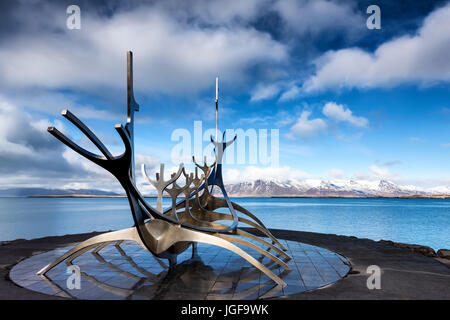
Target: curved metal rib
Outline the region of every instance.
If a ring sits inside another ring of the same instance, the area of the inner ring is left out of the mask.
[[[216,236],[229,241],[230,242],[237,243],[243,245],[252,249],[265,256],[275,262],[281,266],[286,270],[290,271],[291,269],[285,262],[273,255],[267,251],[245,240],[240,238],[222,234],[217,234]]]
[[[216,221],[221,219],[216,219],[218,216],[223,217],[223,220],[232,220],[232,217],[223,213],[214,212],[213,210],[223,207],[228,207],[227,202],[223,199],[218,198],[211,195],[207,192],[206,192],[200,197],[204,200],[198,199],[198,201],[190,200],[191,205],[193,208],[193,212],[198,212],[200,215],[199,219],[206,221]],[[259,219],[258,219],[252,214],[246,210],[232,202],[231,203],[233,206],[236,205],[238,212],[240,208],[246,212],[241,212],[252,218],[254,217],[260,224],[258,224],[247,219],[238,216],[238,221],[245,223],[254,227],[264,234],[272,240],[273,244],[278,244],[280,248],[285,251],[287,250],[270,232],[262,223]],[[205,205],[200,202],[205,202]],[[207,209],[203,206],[206,206],[209,209]],[[209,208],[213,208],[210,211]]]
[[[80,131],[84,133],[89,140],[96,146],[107,159],[112,159],[113,157],[111,153],[109,151],[93,132],[81,121],[72,113],[68,110],[66,109],[61,112],[62,116],[63,116],[76,126]]]
[[[250,236],[251,234],[239,229],[237,229],[241,235],[251,238],[272,249],[276,251],[280,254],[284,256],[288,259],[292,258],[282,250],[271,244],[255,236]],[[221,220],[231,220],[232,218],[230,215],[222,213],[214,212],[208,212],[208,214],[202,216],[203,219],[200,221],[211,222]],[[239,222],[242,222],[252,226],[261,232],[267,235],[264,229],[255,223],[251,221],[244,218],[239,217]]]
[[[141,164],[141,171],[143,176],[150,184],[154,186],[157,191],[158,196],[156,210],[162,213],[163,211],[162,206],[163,190],[178,179],[183,171],[184,168],[182,162],[179,166],[178,172],[174,175],[172,175],[170,179],[166,181],[164,179],[164,165],[162,162],[160,165],[160,173],[156,175],[156,180],[150,179],[146,173],[145,164]]]
[[[279,254],[283,256],[287,259],[290,260],[291,258],[288,254],[279,248],[272,244],[256,236],[237,228],[233,233],[234,234],[246,237],[256,241],[269,248],[275,251]],[[224,219],[223,216],[219,217],[216,219],[210,219],[209,222],[220,220],[230,220],[232,218],[228,216],[230,215],[225,214],[221,214],[221,215],[225,215],[228,219]],[[262,228],[255,224],[251,225],[253,226],[258,230],[264,233],[264,230],[260,229]],[[244,218],[239,218],[239,221],[242,222],[246,223]],[[216,211],[212,213],[216,214]]]
[[[116,240],[132,240],[137,242],[142,243],[136,231],[136,228],[132,228],[124,229],[116,231],[105,233],[91,238],[87,240],[82,242],[56,259],[36,273],[39,275],[43,275],[55,266],[67,259],[71,259],[68,261],[71,261],[81,254],[102,243],[106,242],[110,242]]]
[[[258,229],[268,236],[275,243],[286,252],[287,250],[271,233],[265,225],[253,214],[244,208],[237,204],[231,201],[233,208],[242,213],[246,215],[255,221],[263,230]],[[207,199],[209,211],[213,211],[220,208],[228,207],[228,203],[223,199],[218,198],[214,196],[214,199]],[[253,226],[255,224],[249,224]],[[243,222],[244,220],[239,220]],[[250,223],[244,222],[248,224]],[[239,218],[242,219],[244,218]]]
[[[109,285],[96,279],[95,277],[88,274],[84,272],[81,272],[81,275],[85,278],[91,283],[101,289],[102,289],[107,292],[111,293],[115,295],[122,296],[126,298],[130,296],[134,293],[135,290],[131,289],[126,289],[115,286]],[[140,280],[136,282],[136,284],[140,283]]]
[[[79,146],[73,142],[57,129],[54,127],[49,127],[47,131],[50,133],[67,146],[73,150],[87,159],[101,166],[102,166],[102,164],[105,159],[104,158],[100,156],[90,152]]]
[[[149,281],[154,282],[158,280],[159,280],[155,274],[151,273],[144,269],[137,266],[135,262],[123,252],[123,249],[120,255],[124,256],[127,261],[138,271],[146,276],[146,278],[143,278],[127,271],[123,270],[112,263],[105,260],[98,252],[94,252],[92,253],[97,260],[108,267],[115,272],[126,277],[131,277],[131,278],[139,280],[144,279],[145,281]]]
[[[243,239],[234,236],[221,234],[218,233],[213,235],[225,239],[231,242],[240,244],[248,247],[262,254],[268,258],[282,266],[286,270],[291,270],[291,268],[283,261],[278,258],[267,251]],[[203,226],[207,226],[212,227],[218,229],[225,227],[224,225],[212,222],[202,222],[198,220],[190,223],[198,223]],[[239,229],[236,229],[232,234],[235,235],[246,237],[246,233]],[[290,257],[280,250],[280,251],[290,259]],[[260,239],[262,243],[266,243],[261,239]]]
[[[256,267],[273,280],[284,287],[286,283],[266,267],[250,255],[235,245],[226,240],[216,236],[198,232],[196,231],[177,227],[160,220],[153,220],[145,224],[150,227],[156,223],[163,223],[167,224],[165,236],[167,240],[172,239],[169,243],[165,244],[161,249],[175,242],[183,241],[194,242],[200,242],[215,245],[229,250],[239,255],[251,264]]]
[[[137,229],[131,228],[132,234],[126,234],[127,238],[114,238],[113,240],[132,240],[139,241],[142,239],[144,245],[152,252],[158,254],[159,250],[154,242],[151,235],[146,232],[143,225],[145,217],[143,213],[146,209],[153,215],[159,216],[164,219],[197,230],[220,233],[224,233],[229,231],[235,229],[235,226],[225,229],[219,230],[212,228],[197,227],[191,224],[186,224],[166,217],[155,211],[152,207],[148,205],[131,180],[129,174],[127,167],[121,166],[116,166],[112,165],[111,161],[123,161],[123,163],[130,163],[132,149],[129,136],[122,125],[116,125],[115,127],[122,139],[125,146],[125,150],[123,154],[111,160],[101,159],[97,159],[100,165],[115,175],[122,184],[127,192]],[[41,270],[40,274],[44,273],[63,260],[70,257],[72,259],[79,254],[89,249],[94,246],[99,242],[111,241],[110,238],[94,238],[89,242],[85,242],[81,244],[56,260],[50,265]],[[264,272],[268,272],[268,276],[279,282],[282,281],[253,258],[244,252],[233,250],[242,256]],[[77,146],[67,139],[62,139],[63,142],[67,142],[69,146],[73,145],[74,150],[85,156],[89,155],[84,149],[78,150]],[[227,201],[228,207],[232,210],[229,201]],[[140,208],[139,203],[143,206],[144,211]],[[237,215],[234,223],[237,225]],[[205,236],[214,237],[206,234]]]
[[[195,203],[195,205],[190,204],[192,207],[196,207],[204,212],[212,212],[214,216],[213,210],[224,207],[228,207],[228,202],[224,199],[218,198],[210,194],[207,188],[207,182],[204,183],[206,184],[202,185],[204,193],[200,196],[203,200],[200,199],[198,195],[200,188],[194,194],[197,198],[195,202],[190,198],[190,203]],[[277,244],[282,250],[287,251],[287,249],[278,241],[258,218],[250,212],[242,207],[231,201],[232,206],[237,210],[255,220],[256,224],[244,218],[238,217],[238,221],[248,224],[256,228],[263,233],[272,240],[273,244]],[[177,204],[177,208],[181,207],[181,205],[186,205],[184,201]],[[194,158],[194,162],[199,168],[204,169],[196,163]],[[210,210],[208,210],[204,207],[213,208]],[[205,202],[205,205],[202,205],[202,202]],[[232,220],[228,218],[224,220]],[[286,253],[285,255],[290,258]]]
[[[154,282],[157,280],[159,280],[157,275],[148,271],[148,270],[144,268],[139,266],[130,256],[126,254],[124,250],[119,246],[115,246],[116,248],[123,257],[139,272],[143,274],[148,278],[149,278]],[[164,269],[167,269],[167,266],[165,266]],[[158,261],[158,258],[155,257],[157,261]]]
[[[128,51],[127,62],[127,102],[128,108],[127,121],[125,127],[120,124],[114,126],[120,136],[126,150],[120,156],[113,156],[91,130],[86,126],[68,110],[63,111],[63,116],[71,122],[99,149],[103,156],[92,153],[82,148],[52,126],[47,130],[67,146],[87,159],[95,163],[114,175],[126,192],[131,210],[135,227],[107,233],[92,238],[82,242],[39,271],[43,275],[60,262],[65,260],[69,263],[78,256],[87,251],[94,248],[94,254],[98,254],[100,250],[113,241],[134,240],[154,255],[175,261],[173,257],[187,249],[193,242],[202,242],[225,248],[241,256],[281,286],[287,285],[268,268],[231,242],[239,243],[257,251],[283,267],[289,268],[284,262],[267,251],[245,240],[230,235],[238,235],[253,239],[280,253],[280,249],[237,228],[239,221],[253,226],[270,237],[281,247],[285,249],[270,233],[261,221],[243,208],[241,212],[253,219],[256,223],[247,219],[239,218],[235,211],[236,206],[228,197],[222,178],[222,160],[224,150],[236,140],[237,136],[226,142],[214,141],[211,135],[211,141],[214,145],[215,156],[214,169],[206,165],[206,158],[204,167],[199,166],[193,158],[195,164],[204,171],[204,183],[199,186],[201,180],[186,177],[186,184],[183,188],[176,185],[176,181],[182,172],[186,175],[185,171],[180,169],[177,175],[173,175],[169,181],[163,181],[163,167],[161,167],[161,178],[157,176],[156,182],[147,177],[144,165],[141,169],[145,178],[157,187],[159,200],[156,209],[147,203],[135,185],[134,172],[134,155],[133,136],[134,112],[140,109],[133,96],[132,53]],[[220,214],[200,220],[190,210],[198,208],[202,218],[210,214],[214,207],[227,207],[231,214]],[[172,197],[172,208],[162,211],[162,193],[165,189]],[[213,197],[208,190],[208,185],[212,188],[216,186],[221,189],[224,199]],[[217,217],[233,221],[229,227],[215,222]],[[185,205],[185,211],[181,213],[181,220],[177,215],[177,209],[181,203]],[[186,199],[177,204],[176,199],[182,191]],[[197,208],[191,201],[194,194],[198,203]],[[171,210],[175,211],[174,218],[167,214]],[[207,200],[203,208],[201,200]],[[167,188],[169,184],[174,184],[172,189]],[[221,140],[225,141],[225,131]],[[203,189],[203,195],[198,196]],[[190,187],[194,181],[194,188]]]
[[[165,251],[174,244],[180,242],[200,242],[219,246],[229,250],[239,255],[256,267],[277,283],[284,286],[287,285],[280,278],[254,258],[240,248],[225,240],[219,237],[176,226],[161,220],[151,220],[145,224],[148,234],[153,236],[153,243],[151,244],[153,253],[158,254]],[[137,236],[136,228],[129,228],[96,236],[81,243],[61,256],[38,272],[38,275],[43,275],[59,263],[67,259],[69,263],[79,255],[98,245],[100,243],[117,240],[133,240],[144,245]],[[150,240],[149,238],[144,240]]]
[[[223,142],[215,141],[212,135],[210,137],[210,141],[214,144],[215,148],[214,147],[216,158],[216,165],[218,164],[222,164],[222,160],[223,154],[226,148],[230,145],[237,139],[237,135],[234,136],[234,138],[226,142]],[[223,134],[222,141],[224,141],[226,132],[224,130]]]

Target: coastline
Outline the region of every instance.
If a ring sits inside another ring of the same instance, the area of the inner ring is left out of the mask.
[[[307,195],[289,196],[291,195],[282,196],[272,196],[244,195],[231,195],[230,198],[296,198],[331,198],[354,199],[450,199],[450,195],[428,195],[430,196],[422,195],[398,196],[364,196],[366,197],[351,196],[315,195],[316,196]],[[80,194],[78,195],[39,195],[25,196],[22,198],[126,198],[126,195],[86,195]],[[157,198],[157,196],[144,196],[144,198]],[[171,198],[167,196],[163,196],[163,198]]]
[[[435,250],[428,246],[419,244],[406,243],[396,242],[389,240],[382,239],[380,240],[376,240],[365,238],[360,238],[353,236],[330,234],[331,235],[341,237],[346,237],[352,239],[367,240],[386,245],[403,249],[426,256],[427,257],[433,258],[450,268],[450,249],[442,248],[435,251]],[[74,236],[85,235],[84,234],[69,234],[61,236],[50,236],[42,238],[25,239],[21,238],[16,239],[12,240],[0,241],[0,247],[6,245],[15,244],[49,238],[64,238]],[[314,234],[323,235],[328,235],[320,233],[303,231],[291,230],[281,230],[282,231],[297,232]],[[107,231],[94,231],[85,234],[99,234],[113,231],[112,229]],[[253,233],[257,233],[255,229],[245,227],[241,229],[245,229]],[[281,229],[273,229],[275,230],[279,230]]]

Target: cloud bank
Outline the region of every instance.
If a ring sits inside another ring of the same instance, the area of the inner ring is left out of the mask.
[[[310,119],[311,111],[304,110],[296,122],[291,128],[287,136],[289,138],[299,137],[302,138],[308,138],[316,136],[319,134],[328,130],[330,126],[330,122],[346,122],[356,127],[361,128],[367,127],[369,122],[367,118],[353,115],[353,112],[346,106],[332,102],[327,102],[322,109],[322,114],[326,116],[329,119],[318,118]]]
[[[381,45],[372,53],[359,48],[348,48],[335,51],[329,51],[315,61],[316,70],[315,74],[307,79],[302,86],[302,91],[306,93],[329,89],[360,88],[391,87],[402,84],[411,84],[430,85],[437,82],[450,82],[450,60],[448,56],[450,49],[450,4],[433,12],[426,18],[416,34],[403,36],[386,42]]]
[[[129,11],[120,11],[109,17],[90,15],[88,11],[83,16],[83,24],[81,30],[67,30],[56,8],[48,10],[48,15],[43,14],[34,16],[32,21],[42,19],[49,20],[48,16],[59,16],[56,20],[33,22],[38,24],[36,31],[20,33],[6,45],[0,46],[0,84],[5,87],[16,88],[36,87],[46,89],[67,89],[98,92],[98,88],[122,88],[125,77],[125,51],[132,50],[135,54],[135,64],[139,66],[135,71],[136,90],[155,92],[174,93],[197,92],[210,86],[211,80],[219,73],[222,81],[236,87],[249,79],[249,70],[261,65],[269,66],[286,62],[288,58],[287,49],[285,45],[275,40],[267,33],[240,24],[222,25],[215,27],[203,27],[188,23],[157,6],[149,7],[141,6]],[[238,13],[228,12],[222,19],[232,19]],[[242,4],[233,9],[238,11]],[[51,25],[44,28],[43,23]],[[208,19],[201,15],[199,19]]]

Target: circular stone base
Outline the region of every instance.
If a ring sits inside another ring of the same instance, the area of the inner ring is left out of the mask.
[[[74,268],[62,262],[43,276],[37,276],[36,272],[71,248],[70,247],[54,250],[33,256],[17,264],[10,272],[10,278],[17,284],[27,289],[55,296],[84,299],[178,299],[253,299],[283,296],[319,288],[337,281],[346,275],[350,269],[350,263],[341,255],[319,247],[293,241],[281,240],[292,260],[286,262],[292,270],[286,271],[264,256],[252,250],[252,255],[278,275],[286,282],[287,286],[282,288],[238,255],[221,248],[204,244],[198,244],[197,256],[193,257],[191,249],[178,256],[178,265],[169,270],[167,260],[157,259],[133,241],[124,241],[118,245],[110,244],[96,253],[92,249],[73,260],[72,264],[79,267],[80,275],[78,283]]]

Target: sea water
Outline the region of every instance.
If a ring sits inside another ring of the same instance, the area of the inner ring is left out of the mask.
[[[385,239],[400,242],[427,245],[435,249],[450,248],[450,199],[398,199],[372,198],[368,199],[340,198],[233,198],[233,200],[255,214],[269,228],[285,229],[344,235],[376,240]],[[0,241],[22,238],[29,239],[47,236],[71,234],[98,231],[114,230],[132,226],[133,222],[127,200],[123,198],[0,198]],[[147,199],[153,205],[157,204],[155,199]],[[164,205],[168,205],[169,201],[165,198]]]

